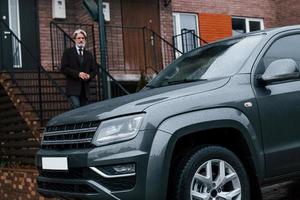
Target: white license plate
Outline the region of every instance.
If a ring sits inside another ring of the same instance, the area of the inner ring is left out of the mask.
[[[68,164],[67,157],[42,157],[42,169],[51,170],[68,170]]]

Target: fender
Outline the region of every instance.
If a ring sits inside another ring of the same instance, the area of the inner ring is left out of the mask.
[[[168,177],[172,155],[176,143],[178,139],[188,134],[217,128],[233,128],[239,130],[247,143],[254,161],[256,172],[260,178],[264,172],[264,156],[262,146],[260,143],[259,137],[251,123],[244,113],[237,109],[224,107],[225,108],[215,108],[185,113],[165,119],[159,126],[156,134],[149,154],[149,158],[147,174],[146,193],[146,200],[160,199],[164,199],[166,198],[168,183]]]

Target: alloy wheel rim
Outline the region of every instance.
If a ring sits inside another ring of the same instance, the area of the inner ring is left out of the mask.
[[[231,165],[223,160],[217,159],[213,159],[206,162],[199,167],[194,175],[191,183],[190,194],[190,199],[193,200],[241,200],[242,193],[240,181],[238,175]]]

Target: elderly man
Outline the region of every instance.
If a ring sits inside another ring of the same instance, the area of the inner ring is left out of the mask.
[[[61,69],[62,73],[66,76],[66,94],[70,97],[73,104],[73,108],[75,108],[88,104],[88,100],[90,95],[89,88],[89,83],[92,78],[96,76],[96,65],[95,60],[91,52],[87,51],[85,48],[87,35],[84,30],[78,29],[73,34],[73,38],[75,42],[75,46],[64,51],[63,56],[61,62]]]

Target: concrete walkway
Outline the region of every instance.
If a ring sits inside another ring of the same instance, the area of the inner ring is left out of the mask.
[[[262,188],[263,198],[263,200],[300,200],[300,181],[291,181],[287,182],[270,186]]]

